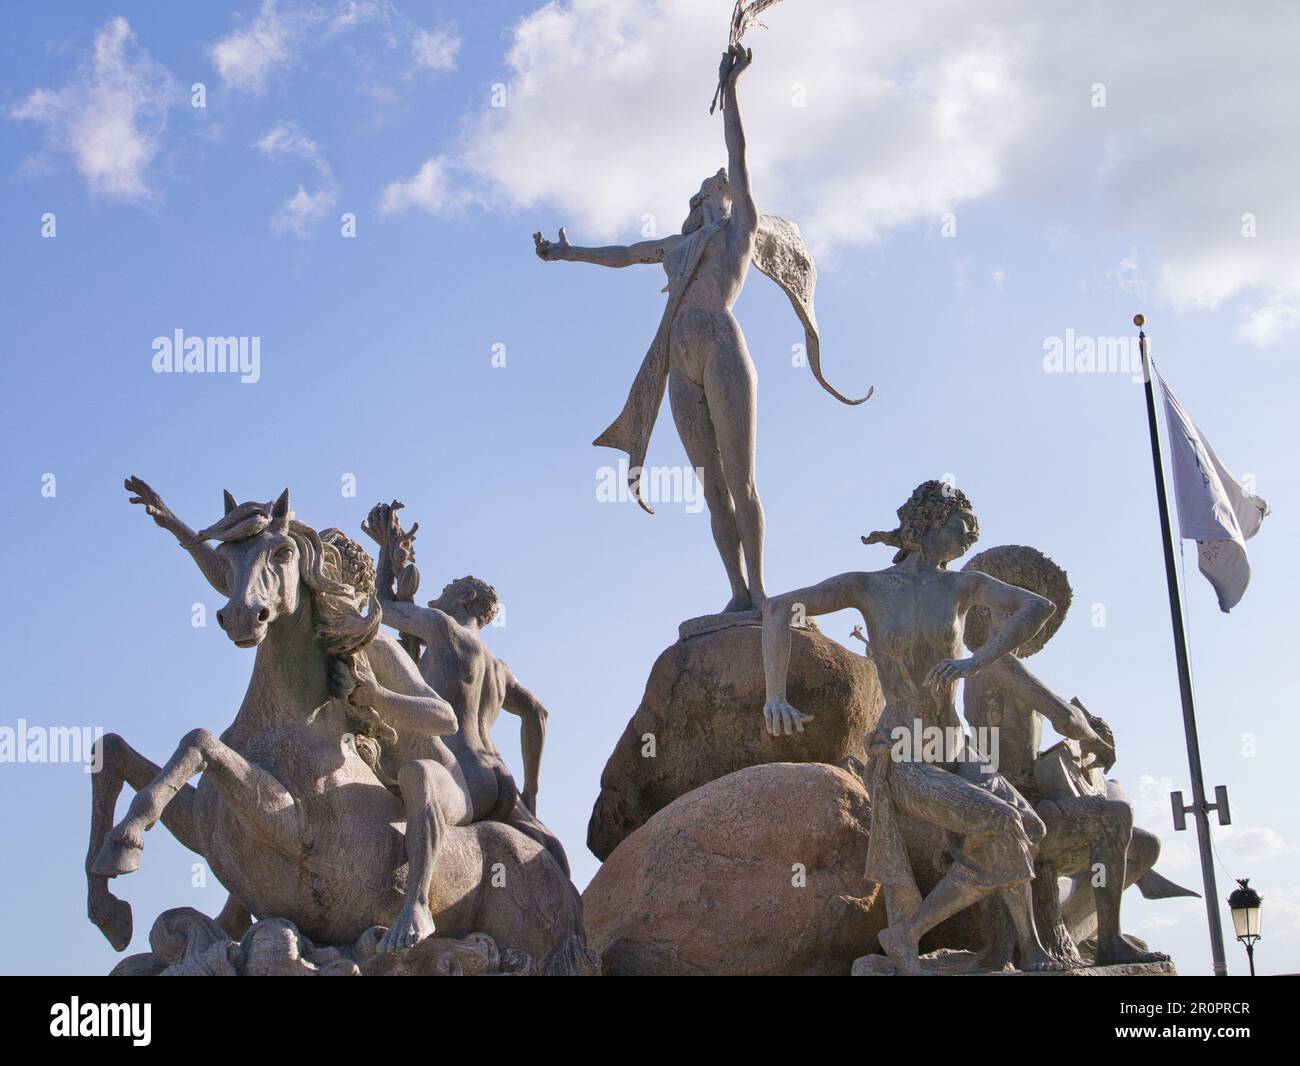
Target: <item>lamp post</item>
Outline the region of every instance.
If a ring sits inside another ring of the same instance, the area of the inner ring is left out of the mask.
[[[1230,908],[1237,939],[1245,944],[1249,959],[1251,976],[1255,975],[1253,956],[1255,942],[1261,937],[1261,921],[1262,899],[1255,890],[1249,887],[1248,880],[1243,878],[1236,881],[1240,887],[1232,892],[1227,901]]]

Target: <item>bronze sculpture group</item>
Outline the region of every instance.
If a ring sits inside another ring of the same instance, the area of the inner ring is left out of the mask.
[[[402,528],[398,503],[375,505],[361,529],[377,546],[377,560],[340,529],[318,531],[295,517],[287,489],[276,501],[239,503],[227,492],[223,516],[198,533],[175,516],[150,485],[131,477],[125,487],[159,526],[172,533],[227,602],[216,618],[229,640],[256,653],[247,695],[226,732],[191,731],[160,767],[111,734],[102,741],[103,770],[95,775],[87,866],[89,915],[119,951],[132,940],[131,909],[109,891],[109,880],[138,869],[147,831],[159,821],[207,862],[231,896],[213,925],[169,911],[154,930],[200,929],[215,962],[153,958],[154,972],[182,972],[182,964],[253,972],[272,935],[298,937],[298,962],[359,972],[434,940],[451,942],[431,965],[445,973],[476,958],[487,972],[592,973],[600,966],[585,944],[581,904],[562,844],[536,815],[547,709],[488,648],[482,632],[497,610],[496,592],[477,577],[460,578],[421,608],[412,530]],[[986,946],[981,965],[1051,971],[1084,963],[1078,946],[1094,934],[1096,964],[1164,961],[1119,930],[1119,898],[1130,883],[1155,896],[1181,892],[1151,871],[1159,843],[1132,824],[1132,808],[1103,774],[1115,760],[1114,739],[1103,721],[1049,691],[1019,662],[1061,619],[1069,600],[1049,561],[1028,549],[993,549],[959,570],[948,569],[978,538],[978,524],[966,495],[944,482],[926,481],[899,510],[899,528],[863,539],[897,549],[888,569],[841,575],[787,594],[768,595],[763,574],[764,515],[755,484],[756,378],[733,308],[751,262],[782,286],[804,325],[808,362],[819,384],[850,405],[823,377],[813,299],[816,269],[793,223],[759,214],[753,199],[736,87],[753,54],[734,43],[718,72],[728,164],[701,184],[680,234],[623,247],[584,248],[534,237],[538,257],[611,266],[661,263],[669,276],[664,316],[621,415],[594,443],[627,451],[632,491],[645,508],[639,477],[665,388],[686,454],[700,475],[731,593],[720,624],[761,626],[766,730],[787,745],[816,725],[786,698],[792,621],[852,607],[861,612],[885,704],[862,773],[872,800],[866,880],[883,886],[888,919],[878,945],[897,973],[922,974],[921,937],[967,907],[997,908],[1010,924]],[[923,891],[907,853],[908,822],[935,826],[948,840],[946,873]],[[520,718],[524,771],[521,789],[492,742],[491,729],[502,709]],[[999,760],[966,739],[954,695],[962,679],[967,724],[1004,731]],[[962,739],[931,758],[903,738],[934,726]],[[1049,754],[1037,752],[1042,715],[1067,739]],[[114,805],[124,783],[137,790],[124,819],[113,826]],[[329,963],[310,963],[310,945],[327,945]],[[1073,879],[1068,896],[1056,898],[1056,876]]]

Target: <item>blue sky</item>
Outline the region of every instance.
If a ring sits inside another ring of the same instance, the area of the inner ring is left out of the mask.
[[[190,727],[225,728],[241,700],[252,662],[213,626],[192,627],[192,605],[221,606],[185,554],[126,500],[121,478],[139,473],[197,528],[220,514],[221,490],[267,500],[287,485],[303,521],[355,531],[371,504],[399,496],[418,521],[425,589],[472,572],[499,588],[507,617],[489,641],[552,711],[539,811],[565,842],[581,886],[597,866],[582,844],[601,769],[679,620],[720,608],[728,596],[703,512],[598,502],[599,471],[618,457],[588,444],[617,412],[660,316],[662,274],[538,262],[528,235],[565,225],[576,244],[675,231],[701,178],[725,162],[719,119],[706,114],[730,3],[282,3],[276,5],[87,4],[15,8],[0,48],[0,208],[6,521],[11,596],[2,625],[10,698],[0,724],[102,725],[160,761]],[[790,357],[801,332],[782,294],[755,272],[736,308],[760,375],[759,484],[768,517],[767,583],[773,591],[888,562],[888,549],[860,545],[925,478],[953,475],[980,514],[981,547],[1018,542],[1042,548],[1070,572],[1076,606],[1032,669],[1115,727],[1119,777],[1164,845],[1163,873],[1198,885],[1194,840],[1170,829],[1167,792],[1188,786],[1141,390],[1126,373],[1046,373],[1049,339],[1127,337],[1140,310],[1165,374],[1222,459],[1270,501],[1274,512],[1250,547],[1255,579],[1240,607],[1223,617],[1189,553],[1187,599],[1207,784],[1229,785],[1236,825],[1216,833],[1221,898],[1244,875],[1266,898],[1263,971],[1300,968],[1300,826],[1290,782],[1296,749],[1295,572],[1300,435],[1293,402],[1300,303],[1295,51],[1300,30],[1274,3],[1183,18],[1175,5],[979,5],[937,3],[864,17],[859,4],[788,0],[750,35],[756,61],[740,85],[760,209],[799,221],[821,266],[817,300],[827,377],[846,392],[877,391],[863,408],[837,406]],[[3,967],[14,972],[106,972],[116,956],[82,915],[89,781],[77,765],[0,765],[1,847],[13,864],[0,898],[17,923]],[[192,884],[194,858],[160,831],[150,835],[143,870],[115,886],[135,907],[138,951],[154,915],[171,906],[219,910],[224,891]],[[261,338],[261,380],[152,372],[153,339],[174,332]],[[1195,974],[1210,969],[1201,903],[1125,897],[1126,924]],[[676,466],[686,459],[666,416],[651,445],[651,463]],[[496,734],[518,769],[512,718]],[[823,626],[851,646],[849,616]]]

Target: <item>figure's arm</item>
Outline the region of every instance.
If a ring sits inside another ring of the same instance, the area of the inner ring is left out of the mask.
[[[540,232],[534,234],[536,255],[545,261],[561,261],[584,262],[614,268],[636,265],[662,263],[666,254],[682,238],[678,233],[661,239],[644,241],[625,246],[579,247],[569,244],[565,230],[561,227],[558,241],[552,242],[543,238]]]
[[[382,621],[402,633],[416,637],[428,644],[440,640],[446,635],[446,617],[438,610],[416,606],[409,598],[399,595],[394,586],[398,571],[414,561],[413,540],[419,523],[408,532],[402,530],[397,514],[403,505],[394,501],[390,504],[377,504],[371,511],[361,528],[379,547],[376,569],[376,595],[382,610]]]
[[[1026,668],[1022,661],[1014,655],[1009,655],[999,661],[999,666],[1014,683],[1019,691],[1025,706],[1042,713],[1062,736],[1092,745],[1104,747],[1105,743],[1092,726],[1087,716],[1081,708],[1062,699]]]
[[[125,479],[124,486],[127,491],[133,494],[129,502],[141,505],[158,526],[172,533],[192,557],[211,586],[222,595],[229,595],[229,573],[226,561],[210,544],[199,539],[195,531],[177,517],[163,501],[160,495],[140,478],[133,476]]]
[[[509,668],[505,667],[507,676],[503,708],[521,719],[521,747],[524,766],[523,800],[529,811],[535,815],[541,763],[546,734],[548,713],[538,698],[517,679]]]
[[[753,199],[747,159],[745,135],[738,105],[736,84],[740,74],[752,63],[752,52],[736,44],[724,57],[723,66],[726,70],[723,94],[724,137],[728,154],[728,182],[732,203],[732,217],[751,233],[757,227],[758,213]]]
[[[972,571],[960,576],[971,583],[968,593],[970,605],[986,606],[1008,615],[1007,622],[967,659],[939,661],[928,673],[924,684],[938,688],[973,675],[985,666],[1000,659],[1033,637],[1055,612],[1055,605],[1046,598],[1000,581],[982,573]]]
[[[368,645],[364,656],[357,656],[351,669],[343,660],[336,660],[334,665],[333,688],[336,695],[345,696],[358,708],[370,707],[381,720],[402,735],[444,736],[458,731],[458,722],[453,708],[424,681],[409,656],[392,639],[378,638]]]
[[[860,606],[864,575],[860,573],[846,573],[807,588],[768,597],[763,606],[762,646],[766,691],[765,717],[767,731],[773,735],[790,735],[794,732],[802,732],[804,723],[811,721],[813,716],[804,715],[787,702],[787,684],[793,619],[796,614],[804,618]]]

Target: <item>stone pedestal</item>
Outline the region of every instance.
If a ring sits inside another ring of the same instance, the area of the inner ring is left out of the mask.
[[[874,664],[812,628],[794,631],[788,689],[790,702],[815,718],[800,735],[773,738],[765,731],[762,711],[765,700],[760,628],[755,621],[716,628],[685,623],[696,634],[667,647],[652,667],[643,698],[607,762],[589,825],[588,846],[597,857],[605,860],[625,838],[673,800],[709,782],[749,766],[775,762],[816,762],[843,766],[864,759],[864,737],[876,726],[883,704]]]

